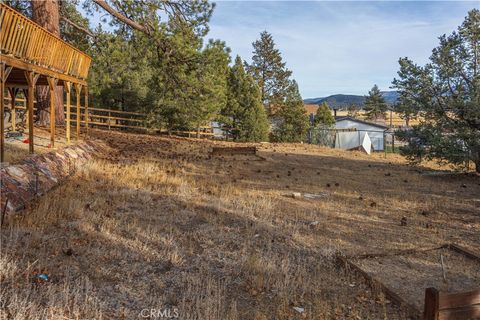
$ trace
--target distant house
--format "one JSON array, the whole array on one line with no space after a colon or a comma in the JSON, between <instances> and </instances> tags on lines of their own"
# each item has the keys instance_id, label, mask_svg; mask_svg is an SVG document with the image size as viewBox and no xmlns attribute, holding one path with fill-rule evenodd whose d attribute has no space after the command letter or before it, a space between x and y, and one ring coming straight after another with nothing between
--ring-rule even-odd
<instances>
[{"instance_id":1,"label":"distant house","mask_svg":"<svg viewBox=\"0 0 480 320\"><path fill-rule=\"evenodd\" d=\"M309 118L310 123L313 123L315 118L315 116L319 107L319 105L311 104L305 104L304 107L307 114Z\"/></svg>"},{"instance_id":2,"label":"distant house","mask_svg":"<svg viewBox=\"0 0 480 320\"><path fill-rule=\"evenodd\" d=\"M373 150L378 151L383 151L384 147L385 131L387 131L388 127L382 125L361 120L346 116L348 117L337 117L336 120L335 128L337 132L336 143L335 148L350 149L360 145L364 138L365 133L369 136Z\"/></svg>"}]
</instances>

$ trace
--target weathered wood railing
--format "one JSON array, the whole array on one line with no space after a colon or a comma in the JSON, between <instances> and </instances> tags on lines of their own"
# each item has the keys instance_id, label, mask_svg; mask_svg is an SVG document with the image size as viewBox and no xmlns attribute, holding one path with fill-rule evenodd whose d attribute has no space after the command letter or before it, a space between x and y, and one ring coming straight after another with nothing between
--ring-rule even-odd
<instances>
[{"instance_id":1,"label":"weathered wood railing","mask_svg":"<svg viewBox=\"0 0 480 320\"><path fill-rule=\"evenodd\" d=\"M444 293L440 292L434 288L427 288L425 292L425 299L424 320L453 320L476 319L480 319L480 289L467 292L453 293Z\"/></svg>"},{"instance_id":2,"label":"weathered wood railing","mask_svg":"<svg viewBox=\"0 0 480 320\"><path fill-rule=\"evenodd\" d=\"M100 108L96 108L88 107L88 125L91 127L97 127L110 130L113 129L127 129L145 131L149 129L145 125L145 120L146 116L144 113ZM17 129L18 125L23 119L17 119L17 110L26 110L26 100L22 98L16 98L15 100L16 104L13 111L10 98L6 98L8 109L11 115L10 120L13 132ZM214 135L211 131L211 127L205 126L200 128L201 130L198 135L204 137L210 137ZM172 134L192 136L197 135L197 131L171 131ZM80 106L80 123L85 126L85 110L84 106ZM77 121L77 116L75 112L72 112L70 116L71 124L75 125ZM158 129L157 132L168 132L164 129Z\"/></svg>"},{"instance_id":3,"label":"weathered wood railing","mask_svg":"<svg viewBox=\"0 0 480 320\"><path fill-rule=\"evenodd\" d=\"M77 78L86 79L91 61L91 57L70 45L53 34L11 8L0 2L0 49L4 59L12 56L19 60L48 69L53 71Z\"/></svg>"}]
</instances>

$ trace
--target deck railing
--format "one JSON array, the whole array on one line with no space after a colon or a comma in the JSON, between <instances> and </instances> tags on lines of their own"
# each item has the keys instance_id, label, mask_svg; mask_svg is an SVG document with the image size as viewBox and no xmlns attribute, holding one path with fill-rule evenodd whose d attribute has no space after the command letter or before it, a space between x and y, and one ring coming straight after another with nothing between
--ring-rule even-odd
<instances>
[{"instance_id":1,"label":"deck railing","mask_svg":"<svg viewBox=\"0 0 480 320\"><path fill-rule=\"evenodd\" d=\"M6 5L0 2L0 50L2 55L11 55L18 59L28 63L40 66L51 70L60 73L82 79L86 79L91 62L91 57L75 48L48 31Z\"/></svg>"}]
</instances>

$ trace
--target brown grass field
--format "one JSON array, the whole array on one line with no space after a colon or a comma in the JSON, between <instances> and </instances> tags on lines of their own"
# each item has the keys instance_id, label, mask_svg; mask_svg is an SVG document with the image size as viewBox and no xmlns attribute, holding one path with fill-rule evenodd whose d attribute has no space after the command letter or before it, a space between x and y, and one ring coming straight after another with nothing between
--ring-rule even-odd
<instances>
[{"instance_id":1,"label":"brown grass field","mask_svg":"<svg viewBox=\"0 0 480 320\"><path fill-rule=\"evenodd\" d=\"M233 143L97 131L92 131L92 137L106 141L109 147L98 159L84 167L67 182L39 200L24 212L8 219L1 231L0 290L0 319L141 319L142 309L178 309L180 319L407 319L404 310L392 304L377 290L370 289L358 275L346 271L335 263L335 256L433 247L449 242L455 242L476 252L480 252L480 178L466 174L434 174L439 166L410 167L398 155L364 154L300 144L257 144L264 160L251 156L208 157L212 145L229 145ZM311 198L290 196L294 192L315 194ZM47 273L51 279L43 281L34 278L40 273ZM294 307L305 308L303 313L296 311Z\"/></svg>"}]
</instances>

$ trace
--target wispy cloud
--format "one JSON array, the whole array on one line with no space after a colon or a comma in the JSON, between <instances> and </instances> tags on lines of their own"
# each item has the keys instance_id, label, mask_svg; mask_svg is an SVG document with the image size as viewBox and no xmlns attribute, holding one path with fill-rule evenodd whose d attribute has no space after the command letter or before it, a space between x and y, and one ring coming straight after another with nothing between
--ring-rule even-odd
<instances>
[{"instance_id":1,"label":"wispy cloud","mask_svg":"<svg viewBox=\"0 0 480 320\"><path fill-rule=\"evenodd\" d=\"M438 36L450 33L462 22L469 9L474 8L479 2L347 2L281 1L255 1L241 2L219 1L212 19L209 37L224 39L231 48L234 54L240 54L244 60L250 60L253 42L264 29L271 32L289 67L294 72L294 76L299 83L301 92L304 97L312 97L338 93L365 94L376 82L384 91L388 88L398 68L398 57L408 56L420 63L425 63L436 45Z\"/></svg>"}]
</instances>

